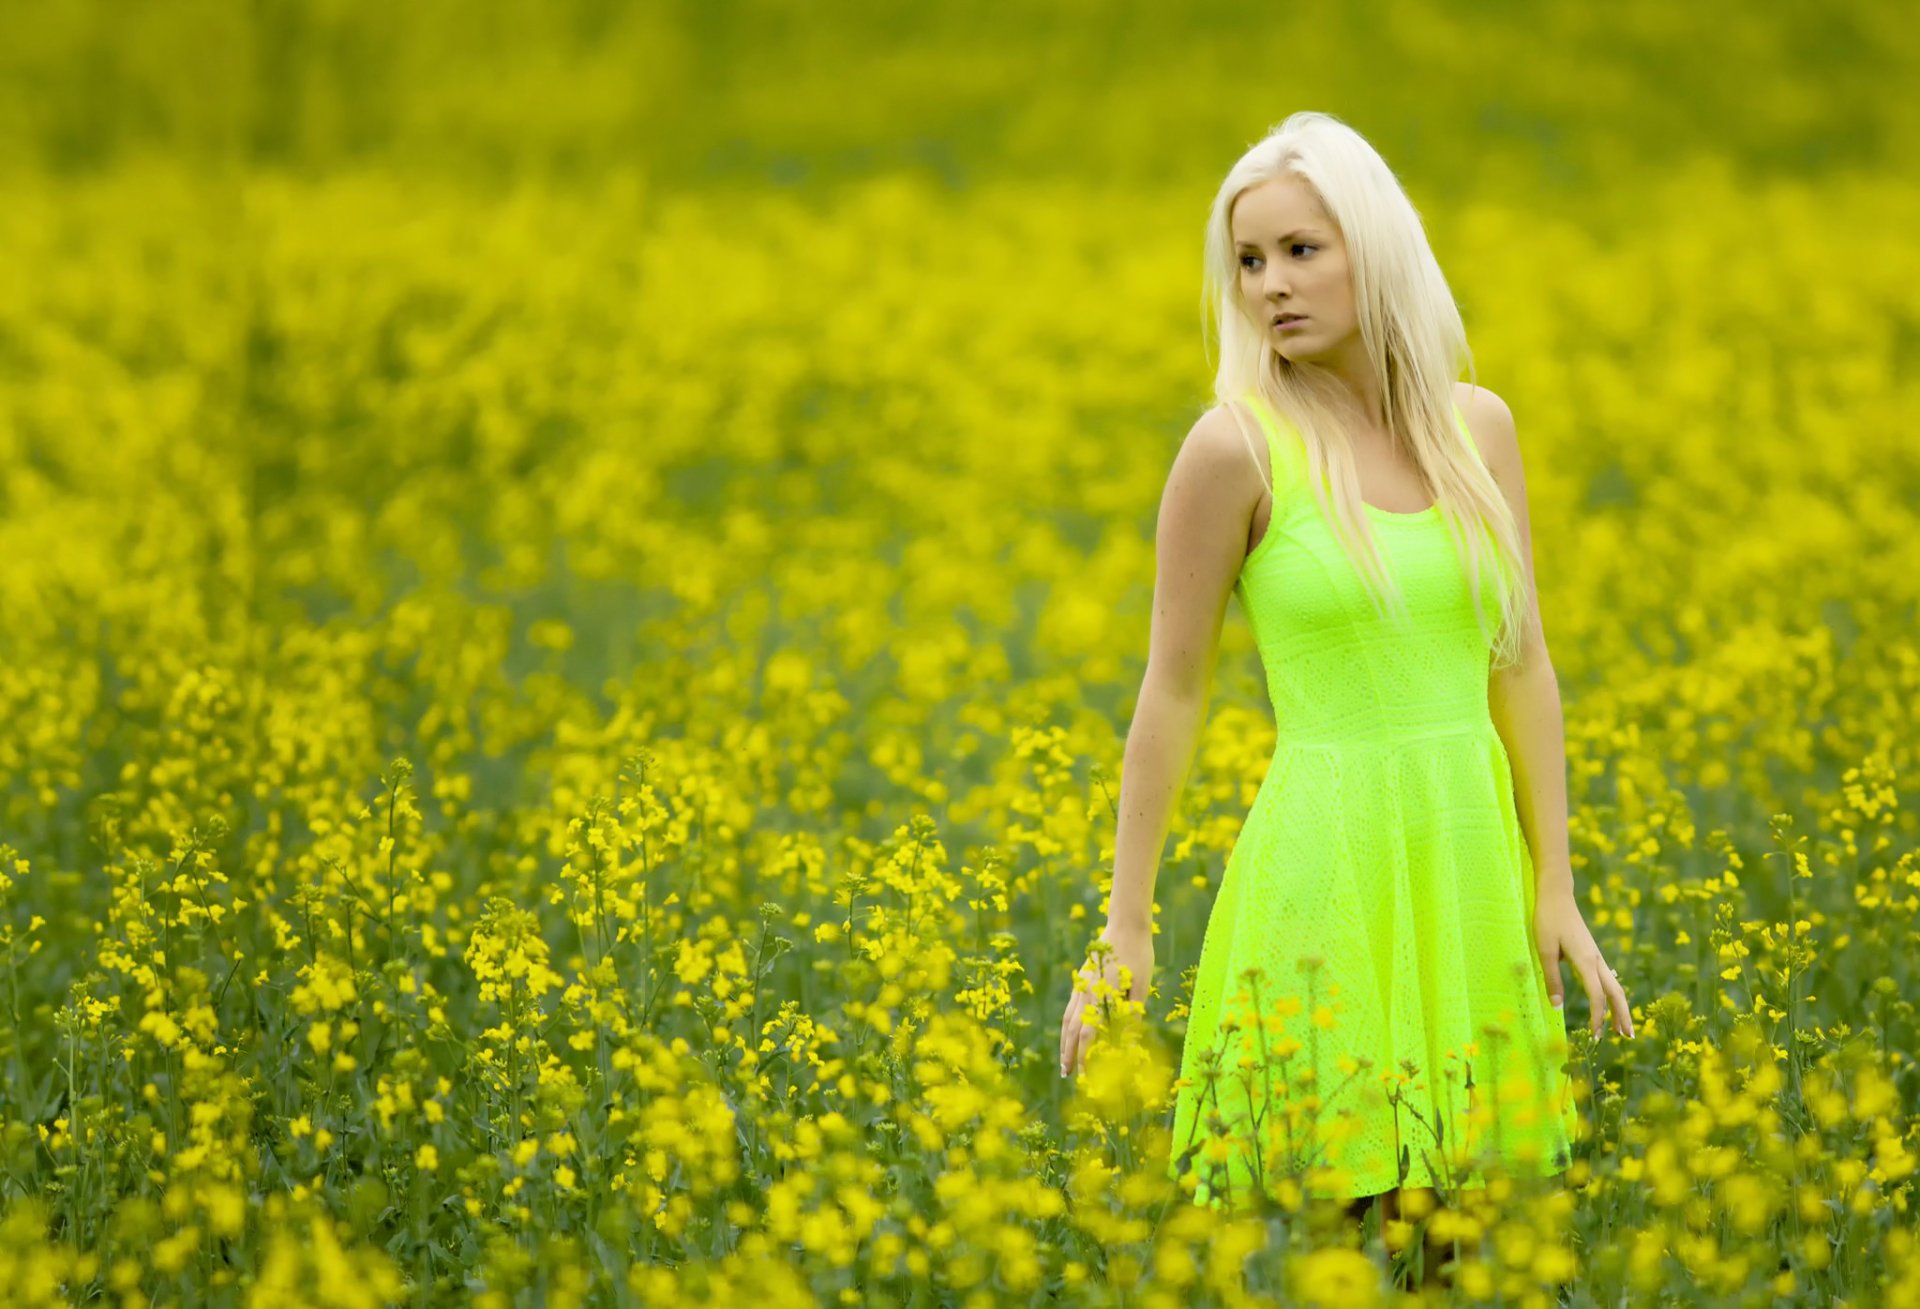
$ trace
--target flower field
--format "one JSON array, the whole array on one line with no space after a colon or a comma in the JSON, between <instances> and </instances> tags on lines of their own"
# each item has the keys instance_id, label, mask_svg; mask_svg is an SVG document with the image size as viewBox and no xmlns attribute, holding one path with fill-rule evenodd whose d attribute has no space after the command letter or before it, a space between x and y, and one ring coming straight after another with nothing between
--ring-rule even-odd
<instances>
[{"instance_id":1,"label":"flower field","mask_svg":"<svg viewBox=\"0 0 1920 1309\"><path fill-rule=\"evenodd\" d=\"M64 0L0 14L0 735L0 1277L10 1306L1128 1305L1381 1304L1920 1304L1915 908L1920 908L1920 301L1919 46L1889 7L1454 6L1399 0L1322 13L1233 6L594 3L124 7ZM1543 618L1565 702L1571 853L1586 920L1633 1000L1635 1039L1589 1035L1586 993L1568 979L1581 1134L1569 1173L1544 1190L1515 1182L1443 1216L1461 1261L1448 1289L1394 1286L1395 1230L1361 1241L1291 1185L1263 1210L1211 1211L1165 1169L1186 994L1214 890L1275 738L1245 616L1229 610L1210 711L1158 877L1155 996L1096 1042L1084 1077L1058 1077L1058 1017L1106 909L1121 755L1148 645L1156 507L1173 451L1212 396L1198 313L1201 226L1219 176L1244 147L1295 108L1333 111L1373 139L1413 196L1466 317L1479 379L1511 404L1524 450Z\"/></svg>"}]
</instances>

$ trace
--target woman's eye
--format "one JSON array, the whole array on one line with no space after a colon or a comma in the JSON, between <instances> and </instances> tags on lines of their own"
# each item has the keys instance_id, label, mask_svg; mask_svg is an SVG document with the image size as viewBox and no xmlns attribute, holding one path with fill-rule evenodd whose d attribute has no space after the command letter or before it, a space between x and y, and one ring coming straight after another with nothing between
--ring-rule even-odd
<instances>
[{"instance_id":1,"label":"woman's eye","mask_svg":"<svg viewBox=\"0 0 1920 1309\"><path fill-rule=\"evenodd\" d=\"M1295 242L1288 247L1289 253L1297 257L1299 251L1318 249L1314 245L1307 243ZM1258 260L1260 256L1250 255L1242 255L1239 261L1241 268L1248 268L1252 266L1252 262Z\"/></svg>"}]
</instances>

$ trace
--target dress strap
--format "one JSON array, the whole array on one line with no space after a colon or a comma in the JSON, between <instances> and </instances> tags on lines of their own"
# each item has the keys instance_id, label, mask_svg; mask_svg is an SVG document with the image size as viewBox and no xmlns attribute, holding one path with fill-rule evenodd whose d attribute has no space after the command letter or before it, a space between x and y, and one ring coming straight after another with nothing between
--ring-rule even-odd
<instances>
[{"instance_id":1,"label":"dress strap","mask_svg":"<svg viewBox=\"0 0 1920 1309\"><path fill-rule=\"evenodd\" d=\"M1269 464L1273 472L1273 483L1267 488L1277 501L1276 485L1294 485L1298 466L1294 456L1305 453L1300 450L1299 437L1290 424L1284 424L1270 408L1256 390L1249 390L1242 396L1243 402L1263 429L1269 454Z\"/></svg>"},{"instance_id":2,"label":"dress strap","mask_svg":"<svg viewBox=\"0 0 1920 1309\"><path fill-rule=\"evenodd\" d=\"M1455 421L1469 456L1485 470L1485 461L1481 456L1463 411L1456 401L1452 407Z\"/></svg>"}]
</instances>

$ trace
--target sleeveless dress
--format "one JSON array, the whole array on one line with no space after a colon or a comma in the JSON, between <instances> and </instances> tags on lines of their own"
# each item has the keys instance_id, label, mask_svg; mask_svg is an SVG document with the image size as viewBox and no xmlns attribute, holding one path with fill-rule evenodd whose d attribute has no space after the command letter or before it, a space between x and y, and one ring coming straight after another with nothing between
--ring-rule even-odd
<instances>
[{"instance_id":1,"label":"sleeveless dress","mask_svg":"<svg viewBox=\"0 0 1920 1309\"><path fill-rule=\"evenodd\" d=\"M1408 514L1365 506L1379 550L1402 591L1408 622L1378 613L1314 499L1302 436L1250 392L1245 401L1264 429L1274 472L1272 519L1234 587L1253 629L1277 723L1276 748L1228 859L1201 946L1175 1097L1168 1176L1196 1175L1195 1202L1236 1207L1289 1176L1304 1196L1349 1200L1398 1188L1483 1186L1490 1172L1550 1177L1568 1167L1579 1118L1567 1073L1566 1015L1552 1006L1534 941L1535 873L1517 813L1510 760L1489 713L1490 646L1439 506ZM1482 602L1492 632L1497 576L1489 555ZM1479 457L1457 404L1453 416L1472 458Z\"/></svg>"}]
</instances>

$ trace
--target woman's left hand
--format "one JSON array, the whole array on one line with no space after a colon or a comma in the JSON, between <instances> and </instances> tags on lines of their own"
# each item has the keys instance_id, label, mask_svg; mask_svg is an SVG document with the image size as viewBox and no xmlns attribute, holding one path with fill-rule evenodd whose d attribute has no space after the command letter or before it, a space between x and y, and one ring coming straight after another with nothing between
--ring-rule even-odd
<instances>
[{"instance_id":1,"label":"woman's left hand","mask_svg":"<svg viewBox=\"0 0 1920 1309\"><path fill-rule=\"evenodd\" d=\"M1570 892L1543 892L1536 901L1535 933L1552 1003L1558 1009L1565 1004L1560 965L1563 959L1569 963L1584 986L1590 1002L1592 1036L1599 1038L1604 1015L1610 1008L1614 1025L1619 1033L1630 1038L1634 1033L1628 1001L1611 967L1606 964Z\"/></svg>"}]
</instances>

